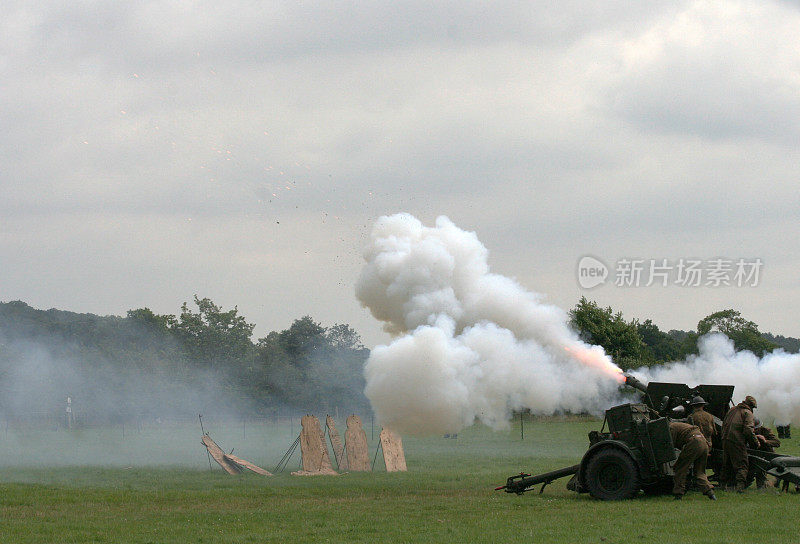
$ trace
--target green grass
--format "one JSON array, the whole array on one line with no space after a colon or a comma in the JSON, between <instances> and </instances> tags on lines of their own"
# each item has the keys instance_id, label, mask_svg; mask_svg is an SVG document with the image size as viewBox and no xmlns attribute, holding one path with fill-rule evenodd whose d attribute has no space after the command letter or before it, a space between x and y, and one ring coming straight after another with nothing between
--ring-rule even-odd
<instances>
[{"instance_id":1,"label":"green grass","mask_svg":"<svg viewBox=\"0 0 800 544\"><path fill-rule=\"evenodd\" d=\"M454 440L437 437L404 439L409 473L346 474L333 477L293 477L285 473L267 479L250 473L232 478L216 468L211 473L196 431L171 429L172 442L192 448L179 466L146 467L122 463L117 466L43 466L41 454L33 465L13 464L7 449L0 449L0 534L4 543L122 542L139 543L190 542L516 542L679 542L683 543L744 542L793 542L800 522L800 495L751 491L743 495L721 493L715 504L694 492L678 503L668 497L642 498L621 502L603 502L565 490L566 479L551 484L541 496L535 491L519 497L492 490L510 475L521 470L537 473L576 463L586 448L586 432L600 425L594 421L553 419L525 423L525 441L520 440L519 426L506 432L493 432L480 426L465 430ZM291 442L285 429L254 428L246 433L230 431L222 447L236 446L236 453L271 469ZM83 437L116 447L115 430L85 432ZM161 435L151 430L127 437L133 450ZM800 455L800 447L796 438L784 443L783 452ZM48 437L71 453L69 439ZM26 436L29 445L45 443L47 437ZM257 444L270 453L259 457Z\"/></svg>"}]
</instances>

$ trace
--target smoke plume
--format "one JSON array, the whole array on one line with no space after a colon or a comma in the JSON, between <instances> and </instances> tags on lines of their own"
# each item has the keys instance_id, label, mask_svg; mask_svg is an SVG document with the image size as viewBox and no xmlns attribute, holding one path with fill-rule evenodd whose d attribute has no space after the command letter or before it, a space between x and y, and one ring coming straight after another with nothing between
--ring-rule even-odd
<instances>
[{"instance_id":1,"label":"smoke plume","mask_svg":"<svg viewBox=\"0 0 800 544\"><path fill-rule=\"evenodd\" d=\"M567 314L557 307L544 303L541 296L524 289L515 280L489 272L486 249L473 233L463 231L445 217L439 217L432 229L406 213L380 218L375 225L365 255L366 264L356 286L357 297L396 339L388 345L375 347L365 367L366 393L381 423L404 433L453 432L478 420L495 427L505 426L512 410L529 409L536 414L550 414L560 411L601 411L616 394L621 373L600 347L584 344L567 325Z\"/></svg>"},{"instance_id":2,"label":"smoke plume","mask_svg":"<svg viewBox=\"0 0 800 544\"><path fill-rule=\"evenodd\" d=\"M701 384L729 384L735 386L734 402L740 402L746 394L754 396L758 403L757 416L766 424L784 424L800 421L800 354L791 354L777 350L760 358L748 351L736 351L732 342L725 334L715 333L700 338L698 342L699 354L680 362L674 362L664 366L639 369L632 373L651 381L687 383L691 386Z\"/></svg>"},{"instance_id":3,"label":"smoke plume","mask_svg":"<svg viewBox=\"0 0 800 544\"><path fill-rule=\"evenodd\" d=\"M449 433L479 421L500 429L507 424L512 411L527 409L542 416L563 411L598 413L619 401L621 372L599 346L585 345L569 327L566 313L511 279L489 272L487 250L473 233L463 231L443 216L429 228L408 213L382 217L375 224L364 256L366 262L356 286L357 299L396 337L391 343L374 348L365 366L366 394L378 419L385 425L403 433ZM736 352L731 341L723 335L715 334L700 338L699 355L660 367L638 369L635 374L647 381L672 381L694 386L700 384L734 384L736 401L751 393L758 398L760 419L787 423L800 418L800 356L778 351L761 359L748 352Z\"/></svg>"}]
</instances>

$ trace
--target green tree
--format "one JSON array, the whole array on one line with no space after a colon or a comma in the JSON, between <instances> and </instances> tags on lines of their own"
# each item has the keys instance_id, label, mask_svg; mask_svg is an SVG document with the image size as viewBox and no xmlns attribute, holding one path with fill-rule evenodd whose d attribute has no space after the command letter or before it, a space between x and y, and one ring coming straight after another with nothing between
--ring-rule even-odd
<instances>
[{"instance_id":1,"label":"green tree","mask_svg":"<svg viewBox=\"0 0 800 544\"><path fill-rule=\"evenodd\" d=\"M210 367L234 361L244 362L252 355L254 348L250 339L255 325L247 323L243 316L238 315L238 308L224 311L208 298L199 299L195 294L194 301L198 308L197 312L191 311L186 302L183 303L179 319L170 325L170 329L180 338L188 354L196 363Z\"/></svg>"},{"instance_id":2,"label":"green tree","mask_svg":"<svg viewBox=\"0 0 800 544\"><path fill-rule=\"evenodd\" d=\"M680 346L680 355L679 359L685 359L689 354L698 354L698 348L697 344L698 336L695 331L685 331L673 329L666 334Z\"/></svg>"},{"instance_id":3,"label":"green tree","mask_svg":"<svg viewBox=\"0 0 800 544\"><path fill-rule=\"evenodd\" d=\"M315 321L308 315L294 321L290 328L279 333L279 341L282 347L296 362L305 366L317 350L322 348L326 344L325 333L325 328Z\"/></svg>"},{"instance_id":4,"label":"green tree","mask_svg":"<svg viewBox=\"0 0 800 544\"><path fill-rule=\"evenodd\" d=\"M758 326L754 322L747 320L741 316L740 312L732 309L727 309L710 314L698 322L697 333L699 337L712 332L721 332L732 340L736 349L750 351L760 357L777 348L777 345L764 338L758 330Z\"/></svg>"},{"instance_id":5,"label":"green tree","mask_svg":"<svg viewBox=\"0 0 800 544\"><path fill-rule=\"evenodd\" d=\"M762 333L762 336L779 347L790 353L796 353L800 352L800 339L781 335L774 335L770 333Z\"/></svg>"},{"instance_id":6,"label":"green tree","mask_svg":"<svg viewBox=\"0 0 800 544\"><path fill-rule=\"evenodd\" d=\"M643 322L638 323L637 329L644 344L643 353L643 357L648 364L669 362L681 359L684 355L683 344L658 328L649 318Z\"/></svg>"},{"instance_id":7,"label":"green tree","mask_svg":"<svg viewBox=\"0 0 800 544\"><path fill-rule=\"evenodd\" d=\"M621 312L614 313L611 307L601 308L594 302L582 297L576 306L569 312L570 324L586 342L602 346L618 366L624 370L640 366L645 362L642 358L644 349L644 344L638 330L638 323L635 319L627 323L623 318Z\"/></svg>"},{"instance_id":8,"label":"green tree","mask_svg":"<svg viewBox=\"0 0 800 544\"><path fill-rule=\"evenodd\" d=\"M127 314L127 318L133 321L138 322L157 330L167 330L176 324L176 319L174 315L160 315L156 314L147 307L133 310L128 310Z\"/></svg>"},{"instance_id":9,"label":"green tree","mask_svg":"<svg viewBox=\"0 0 800 544\"><path fill-rule=\"evenodd\" d=\"M260 390L267 392L282 403L304 409L315 408L330 409L336 406L353 409L362 409L368 405L363 393L364 386L363 365L370 352L361 344L361 339L349 325L337 325L327 328L316 322L309 315L294 321L288 329L280 332L272 332L257 342L257 359L253 366L251 383Z\"/></svg>"},{"instance_id":10,"label":"green tree","mask_svg":"<svg viewBox=\"0 0 800 544\"><path fill-rule=\"evenodd\" d=\"M281 341L280 333L273 331L263 338L259 339L256 348L256 357L249 369L247 383L252 395L259 399L261 404L293 404L293 399L302 398L305 394L304 386L306 379L305 372L294 362Z\"/></svg>"},{"instance_id":11,"label":"green tree","mask_svg":"<svg viewBox=\"0 0 800 544\"><path fill-rule=\"evenodd\" d=\"M349 325L343 324L336 324L331 327L327 328L325 332L326 339L330 346L339 349L352 349L357 350L364 349L360 336Z\"/></svg>"}]
</instances>

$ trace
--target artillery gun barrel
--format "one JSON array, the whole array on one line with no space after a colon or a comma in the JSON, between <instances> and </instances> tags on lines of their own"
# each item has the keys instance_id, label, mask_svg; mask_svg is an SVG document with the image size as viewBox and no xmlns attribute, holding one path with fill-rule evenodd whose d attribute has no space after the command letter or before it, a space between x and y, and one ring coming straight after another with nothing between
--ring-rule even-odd
<instances>
[{"instance_id":1,"label":"artillery gun barrel","mask_svg":"<svg viewBox=\"0 0 800 544\"><path fill-rule=\"evenodd\" d=\"M625 384L639 390L644 393L647 393L647 386L639 380L633 376L626 373L623 375L625 379Z\"/></svg>"}]
</instances>

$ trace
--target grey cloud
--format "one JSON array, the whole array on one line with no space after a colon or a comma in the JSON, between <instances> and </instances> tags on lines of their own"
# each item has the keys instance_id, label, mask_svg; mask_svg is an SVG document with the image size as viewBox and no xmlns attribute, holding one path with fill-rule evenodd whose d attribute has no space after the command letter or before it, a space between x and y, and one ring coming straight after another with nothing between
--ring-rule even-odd
<instances>
[{"instance_id":1,"label":"grey cloud","mask_svg":"<svg viewBox=\"0 0 800 544\"><path fill-rule=\"evenodd\" d=\"M800 70L800 51L796 46L796 31L800 16L796 11L778 8L767 10L759 2L738 2L733 5L719 4L696 4L674 18L666 17L653 28L648 29L628 44L628 52L620 57L617 76L606 90L606 101L610 111L643 130L688 134L711 139L767 139L793 146L800 134L800 86L797 75Z\"/></svg>"},{"instance_id":2,"label":"grey cloud","mask_svg":"<svg viewBox=\"0 0 800 544\"><path fill-rule=\"evenodd\" d=\"M471 46L512 42L537 45L570 43L599 28L638 24L652 16L652 10L627 2L608 2L598 5L574 0L560 3L556 11L550 2L526 2L513 5L489 2L363 2L356 4L323 2L307 5L294 3L210 2L189 6L173 2L120 4L116 2L65 3L34 7L21 2L9 11L19 14L18 23L29 27L28 39L41 44L34 49L37 54L60 60L80 58L100 60L110 67L135 66L156 69L186 65L195 62L261 62L301 56L324 56L423 46Z\"/></svg>"},{"instance_id":3,"label":"grey cloud","mask_svg":"<svg viewBox=\"0 0 800 544\"><path fill-rule=\"evenodd\" d=\"M653 252L733 244L744 228L751 248L772 229L783 232L782 251L792 254L791 219L796 218L797 118L797 50L787 45L797 10L787 3L575 2L534 2L511 6L485 2L320 4L272 3L78 3L6 3L0 23L0 147L6 151L0 166L0 255L9 268L0 299L24 299L39 306L108 313L148 305L160 312L173 312L196 291L226 306L238 305L261 328L284 328L305 312L328 323L346 320L376 339L378 326L357 306L350 285L359 272L361 248L376 216L407 210L430 224L439 213L476 232L508 275L558 277L570 247L651 247ZM718 26L724 6L762 7L754 14L728 15L739 25ZM695 44L675 21L692 22L705 38Z\"/></svg>"}]
</instances>

